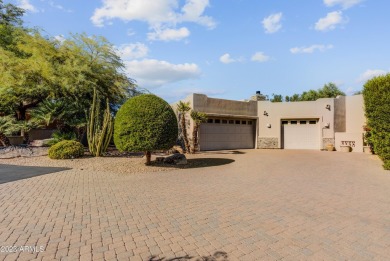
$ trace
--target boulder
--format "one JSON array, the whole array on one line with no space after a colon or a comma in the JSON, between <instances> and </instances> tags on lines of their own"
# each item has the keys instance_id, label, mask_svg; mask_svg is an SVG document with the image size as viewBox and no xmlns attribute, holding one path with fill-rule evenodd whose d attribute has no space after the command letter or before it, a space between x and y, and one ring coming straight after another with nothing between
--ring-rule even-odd
<instances>
[{"instance_id":1,"label":"boulder","mask_svg":"<svg viewBox=\"0 0 390 261\"><path fill-rule=\"evenodd\" d=\"M183 165L187 164L187 160L184 154L176 153L174 154L164 158L163 162L167 164L179 165Z\"/></svg>"},{"instance_id":2,"label":"boulder","mask_svg":"<svg viewBox=\"0 0 390 261\"><path fill-rule=\"evenodd\" d=\"M181 146L176 145L174 146L167 152L175 154L177 153L184 154L184 151Z\"/></svg>"},{"instance_id":3,"label":"boulder","mask_svg":"<svg viewBox=\"0 0 390 261\"><path fill-rule=\"evenodd\" d=\"M164 157L156 157L156 162L163 162L164 161Z\"/></svg>"},{"instance_id":4,"label":"boulder","mask_svg":"<svg viewBox=\"0 0 390 261\"><path fill-rule=\"evenodd\" d=\"M50 141L54 140L51 138L49 139L37 140L33 140L30 144L30 146L37 147L49 147L50 145L49 146Z\"/></svg>"}]
</instances>

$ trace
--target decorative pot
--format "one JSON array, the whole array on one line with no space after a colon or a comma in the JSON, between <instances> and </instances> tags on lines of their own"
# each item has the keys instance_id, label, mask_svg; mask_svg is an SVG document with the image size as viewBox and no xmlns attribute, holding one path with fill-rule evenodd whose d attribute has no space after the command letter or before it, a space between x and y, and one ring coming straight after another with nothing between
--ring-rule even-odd
<instances>
[{"instance_id":1,"label":"decorative pot","mask_svg":"<svg viewBox=\"0 0 390 261\"><path fill-rule=\"evenodd\" d=\"M17 145L15 146L23 144L23 136L8 136L9 142L10 140L11 145Z\"/></svg>"},{"instance_id":2,"label":"decorative pot","mask_svg":"<svg viewBox=\"0 0 390 261\"><path fill-rule=\"evenodd\" d=\"M326 146L326 150L329 151L334 151L334 147L333 144L327 144Z\"/></svg>"},{"instance_id":3,"label":"decorative pot","mask_svg":"<svg viewBox=\"0 0 390 261\"><path fill-rule=\"evenodd\" d=\"M363 152L368 154L372 154L371 147L369 146L363 146Z\"/></svg>"},{"instance_id":4,"label":"decorative pot","mask_svg":"<svg viewBox=\"0 0 390 261\"><path fill-rule=\"evenodd\" d=\"M352 148L351 147L346 145L342 145L341 147L340 145L340 151L343 152L351 152L352 150Z\"/></svg>"}]
</instances>

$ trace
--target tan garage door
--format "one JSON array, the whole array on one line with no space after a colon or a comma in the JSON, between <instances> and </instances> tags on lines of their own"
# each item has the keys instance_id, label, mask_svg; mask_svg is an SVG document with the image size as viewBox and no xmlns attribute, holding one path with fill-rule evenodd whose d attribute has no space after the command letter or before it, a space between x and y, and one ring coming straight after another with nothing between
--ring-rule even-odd
<instances>
[{"instance_id":1,"label":"tan garage door","mask_svg":"<svg viewBox=\"0 0 390 261\"><path fill-rule=\"evenodd\" d=\"M206 123L201 124L200 131L200 150L213 150L236 149L247 149L255 147L255 120L241 119L224 119L212 118Z\"/></svg>"},{"instance_id":2,"label":"tan garage door","mask_svg":"<svg viewBox=\"0 0 390 261\"><path fill-rule=\"evenodd\" d=\"M290 120L282 121L282 126L284 149L320 149L320 132L318 120L303 120L305 119L299 120Z\"/></svg>"}]
</instances>

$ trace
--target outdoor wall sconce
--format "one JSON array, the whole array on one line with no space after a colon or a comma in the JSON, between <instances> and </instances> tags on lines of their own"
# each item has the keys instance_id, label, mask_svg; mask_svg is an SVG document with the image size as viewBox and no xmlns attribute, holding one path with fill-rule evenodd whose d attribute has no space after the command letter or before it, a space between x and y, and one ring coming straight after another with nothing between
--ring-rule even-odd
<instances>
[{"instance_id":1,"label":"outdoor wall sconce","mask_svg":"<svg viewBox=\"0 0 390 261\"><path fill-rule=\"evenodd\" d=\"M268 114L265 110L263 114L264 116L268 116Z\"/></svg>"},{"instance_id":2,"label":"outdoor wall sconce","mask_svg":"<svg viewBox=\"0 0 390 261\"><path fill-rule=\"evenodd\" d=\"M267 124L267 128L271 128L271 124Z\"/></svg>"},{"instance_id":3,"label":"outdoor wall sconce","mask_svg":"<svg viewBox=\"0 0 390 261\"><path fill-rule=\"evenodd\" d=\"M324 126L324 128L330 128L330 123L326 123Z\"/></svg>"},{"instance_id":4,"label":"outdoor wall sconce","mask_svg":"<svg viewBox=\"0 0 390 261\"><path fill-rule=\"evenodd\" d=\"M331 107L328 103L326 106L326 109L330 110L331 108Z\"/></svg>"}]
</instances>

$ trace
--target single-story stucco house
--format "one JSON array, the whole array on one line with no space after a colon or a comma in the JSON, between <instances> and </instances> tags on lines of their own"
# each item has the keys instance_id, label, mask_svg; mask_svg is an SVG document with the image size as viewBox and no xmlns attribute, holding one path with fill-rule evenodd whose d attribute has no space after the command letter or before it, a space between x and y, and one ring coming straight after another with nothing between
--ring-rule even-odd
<instances>
[{"instance_id":1,"label":"single-story stucco house","mask_svg":"<svg viewBox=\"0 0 390 261\"><path fill-rule=\"evenodd\" d=\"M340 150L340 146L347 145L351 147L353 152L363 152L363 125L365 125L364 106L362 95L348 96L340 96L336 98L322 98L315 101L293 102L271 102L266 100L258 91L250 100L240 101L210 98L202 94L191 94L182 101L188 102L193 110L203 112L208 115L208 121L201 124L199 135L200 145L200 150L249 149L254 148L265 149L309 149L318 150L323 149L329 144L333 144L336 150ZM189 129L193 124L190 119Z\"/></svg>"}]
</instances>

